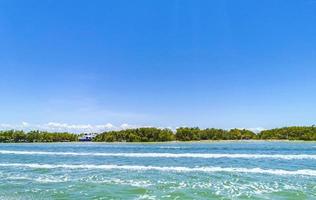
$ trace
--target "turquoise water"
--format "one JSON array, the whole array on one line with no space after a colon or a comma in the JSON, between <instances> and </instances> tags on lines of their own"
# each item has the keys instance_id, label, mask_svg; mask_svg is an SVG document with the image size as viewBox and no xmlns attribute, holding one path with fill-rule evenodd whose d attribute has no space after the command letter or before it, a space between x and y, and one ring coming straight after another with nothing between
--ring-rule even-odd
<instances>
[{"instance_id":1,"label":"turquoise water","mask_svg":"<svg viewBox=\"0 0 316 200\"><path fill-rule=\"evenodd\" d=\"M0 199L283 199L316 199L316 143L308 142L250 142L178 143L130 144L89 143L22 144L0 144Z\"/></svg>"}]
</instances>

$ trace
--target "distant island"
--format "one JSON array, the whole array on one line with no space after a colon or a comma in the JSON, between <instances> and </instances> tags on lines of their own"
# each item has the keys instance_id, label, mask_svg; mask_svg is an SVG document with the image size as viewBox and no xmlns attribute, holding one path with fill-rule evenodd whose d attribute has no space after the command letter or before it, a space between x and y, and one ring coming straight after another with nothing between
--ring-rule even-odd
<instances>
[{"instance_id":1,"label":"distant island","mask_svg":"<svg viewBox=\"0 0 316 200\"><path fill-rule=\"evenodd\" d=\"M243 129L232 129L228 130L212 128L202 129L196 127L192 128L185 127L179 128L174 133L171 129L148 128L139 128L114 131L110 131L98 134L91 140L94 142L156 142L179 141L192 141L215 140L295 140L316 141L316 126L293 126L291 127L287 127L265 130L258 133L255 133L249 130ZM27 132L19 130L8 130L4 131L0 131L0 143L23 143L46 142L74 142L79 141L81 134L68 133L66 132L62 133L58 132L34 131Z\"/></svg>"}]
</instances>

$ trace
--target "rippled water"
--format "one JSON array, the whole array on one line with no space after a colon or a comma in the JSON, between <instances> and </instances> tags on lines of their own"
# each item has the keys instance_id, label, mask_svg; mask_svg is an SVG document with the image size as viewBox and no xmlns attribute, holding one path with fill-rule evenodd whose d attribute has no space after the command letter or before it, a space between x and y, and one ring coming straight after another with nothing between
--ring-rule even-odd
<instances>
[{"instance_id":1,"label":"rippled water","mask_svg":"<svg viewBox=\"0 0 316 200\"><path fill-rule=\"evenodd\" d=\"M30 144L0 144L0 199L316 199L316 143L308 142L250 142L174 143L136 144L82 143Z\"/></svg>"}]
</instances>

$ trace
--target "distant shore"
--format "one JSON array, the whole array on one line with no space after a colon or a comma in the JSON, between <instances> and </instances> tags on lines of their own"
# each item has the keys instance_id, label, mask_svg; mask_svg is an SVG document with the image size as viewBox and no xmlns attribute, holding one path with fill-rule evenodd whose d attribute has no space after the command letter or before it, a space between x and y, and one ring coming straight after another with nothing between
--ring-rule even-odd
<instances>
[{"instance_id":1,"label":"distant shore","mask_svg":"<svg viewBox=\"0 0 316 200\"><path fill-rule=\"evenodd\" d=\"M60 132L34 131L25 132L21 130L12 130L0 131L0 143L39 143L62 142L76 142L81 141L104 142L141 143L164 142L211 142L224 141L228 142L233 141L316 141L316 126L294 126L292 127L287 127L265 130L258 133L255 133L249 130L243 129L232 129L228 130L212 128L200 129L196 127L192 128L185 127L179 128L175 131L168 129L161 129L152 127L144 128L127 129L115 131L110 131L97 134L77 134L65 132Z\"/></svg>"},{"instance_id":2,"label":"distant shore","mask_svg":"<svg viewBox=\"0 0 316 200\"><path fill-rule=\"evenodd\" d=\"M154 142L97 142L93 141L87 142L74 141L70 141L60 142L62 141L56 142L0 142L0 144L68 144L78 144L82 145L89 144L149 144L147 145L156 144L179 144L183 143L184 144L205 143L254 143L259 142L257 143L264 142L268 142L275 143L279 142L296 143L316 143L316 140L280 140L276 139L274 140L270 139L268 140L215 140L187 141L174 141Z\"/></svg>"}]
</instances>

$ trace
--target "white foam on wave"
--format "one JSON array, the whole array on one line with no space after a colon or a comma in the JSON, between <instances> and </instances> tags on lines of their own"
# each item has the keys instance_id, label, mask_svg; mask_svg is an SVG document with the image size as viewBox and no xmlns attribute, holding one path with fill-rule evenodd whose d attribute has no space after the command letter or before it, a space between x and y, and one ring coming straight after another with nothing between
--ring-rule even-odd
<instances>
[{"instance_id":1,"label":"white foam on wave","mask_svg":"<svg viewBox=\"0 0 316 200\"><path fill-rule=\"evenodd\" d=\"M57 183L64 182L68 181L68 177L64 176L63 177L55 176L46 176L48 175L43 176L35 177L24 175L14 175L10 174L8 175L4 175L0 176L0 179L4 181L7 180L14 180L18 181L22 180L33 181L41 183Z\"/></svg>"},{"instance_id":2,"label":"white foam on wave","mask_svg":"<svg viewBox=\"0 0 316 200\"><path fill-rule=\"evenodd\" d=\"M240 173L250 173L261 174L284 175L297 175L316 176L316 170L308 169L304 169L292 171L280 169L272 169L250 168L236 168L214 167L210 166L206 167L192 167L194 168L172 166L168 167L150 166L125 165L103 165L81 164L76 165L68 164L56 164L58 165L50 164L28 163L29 164L19 163L0 163L0 167L15 167L24 168L47 169L56 169L58 168L71 169L106 170L120 170L143 171L147 171L154 170L152 171L175 172L183 173L190 172L201 172L210 173L217 172Z\"/></svg>"},{"instance_id":3,"label":"white foam on wave","mask_svg":"<svg viewBox=\"0 0 316 200\"><path fill-rule=\"evenodd\" d=\"M158 148L162 149L186 149L184 147L170 146L162 146Z\"/></svg>"},{"instance_id":4,"label":"white foam on wave","mask_svg":"<svg viewBox=\"0 0 316 200\"><path fill-rule=\"evenodd\" d=\"M0 154L4 154L27 155L42 155L65 156L92 156L115 157L128 157L151 158L158 158L156 157L165 158L203 158L207 159L216 158L220 158L253 159L281 159L285 160L306 159L316 159L316 154L221 154L199 153L114 153L82 152L56 152L34 151L20 151L0 150Z\"/></svg>"}]
</instances>

